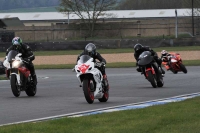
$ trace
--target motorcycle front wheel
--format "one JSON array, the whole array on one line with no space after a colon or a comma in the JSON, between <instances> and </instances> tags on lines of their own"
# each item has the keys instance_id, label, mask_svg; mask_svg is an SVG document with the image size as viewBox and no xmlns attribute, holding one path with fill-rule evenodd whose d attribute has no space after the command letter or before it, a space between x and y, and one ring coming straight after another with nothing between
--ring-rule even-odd
<instances>
[{"instance_id":1,"label":"motorcycle front wheel","mask_svg":"<svg viewBox=\"0 0 200 133\"><path fill-rule=\"evenodd\" d=\"M152 87L156 88L157 87L157 83L155 78L151 71L147 71L147 76L148 74L147 78L150 83L151 83Z\"/></svg>"},{"instance_id":2,"label":"motorcycle front wheel","mask_svg":"<svg viewBox=\"0 0 200 133\"><path fill-rule=\"evenodd\" d=\"M84 79L83 82L83 89L85 98L88 103L91 104L94 102L94 92L92 91L91 90L90 80L88 79ZM94 89L93 87L92 89Z\"/></svg>"},{"instance_id":3,"label":"motorcycle front wheel","mask_svg":"<svg viewBox=\"0 0 200 133\"><path fill-rule=\"evenodd\" d=\"M16 75L12 74L14 75L11 75L10 84L11 82L11 87L13 94L15 97L19 97L21 92L19 87L18 86L17 78Z\"/></svg>"}]
</instances>

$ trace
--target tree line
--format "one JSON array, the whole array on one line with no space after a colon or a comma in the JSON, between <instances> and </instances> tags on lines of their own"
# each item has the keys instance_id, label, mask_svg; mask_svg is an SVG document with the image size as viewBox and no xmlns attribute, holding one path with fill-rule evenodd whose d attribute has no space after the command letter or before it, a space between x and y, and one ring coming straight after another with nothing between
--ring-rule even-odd
<instances>
[{"instance_id":1,"label":"tree line","mask_svg":"<svg viewBox=\"0 0 200 133\"><path fill-rule=\"evenodd\" d=\"M43 7L58 6L59 4L59 0L0 0L0 10L7 10L11 9L24 8L30 8L39 7Z\"/></svg>"},{"instance_id":2,"label":"tree line","mask_svg":"<svg viewBox=\"0 0 200 133\"><path fill-rule=\"evenodd\" d=\"M115 9L116 10L131 10L148 9L170 9L187 8L191 8L192 4L192 0L116 0L116 3L118 3ZM59 5L62 0L0 0L0 10L5 10L21 8L27 8L42 7L59 6ZM194 7L199 8L200 8L200 0L193 0L194 4ZM87 0L90 1L92 0Z\"/></svg>"},{"instance_id":3,"label":"tree line","mask_svg":"<svg viewBox=\"0 0 200 133\"><path fill-rule=\"evenodd\" d=\"M192 0L123 0L125 1L121 1L121 2L117 8L119 10L131 10L148 9L174 9L187 8L191 8L192 6ZM200 0L193 0L194 7L196 8L200 8Z\"/></svg>"}]
</instances>

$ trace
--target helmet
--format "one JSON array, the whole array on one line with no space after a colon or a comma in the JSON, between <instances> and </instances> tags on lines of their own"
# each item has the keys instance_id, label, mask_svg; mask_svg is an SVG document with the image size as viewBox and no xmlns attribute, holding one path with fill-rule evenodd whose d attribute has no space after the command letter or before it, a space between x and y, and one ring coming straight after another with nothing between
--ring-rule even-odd
<instances>
[{"instance_id":1,"label":"helmet","mask_svg":"<svg viewBox=\"0 0 200 133\"><path fill-rule=\"evenodd\" d=\"M22 43L22 39L19 37L15 37L14 39L13 37L12 44L15 45L21 45Z\"/></svg>"},{"instance_id":2,"label":"helmet","mask_svg":"<svg viewBox=\"0 0 200 133\"><path fill-rule=\"evenodd\" d=\"M21 48L22 40L20 37L15 37L14 39L13 37L12 43L15 47L16 46L17 49L20 49Z\"/></svg>"},{"instance_id":3,"label":"helmet","mask_svg":"<svg viewBox=\"0 0 200 133\"><path fill-rule=\"evenodd\" d=\"M162 49L161 54L165 56L166 55L169 53L165 50L163 50Z\"/></svg>"},{"instance_id":4,"label":"helmet","mask_svg":"<svg viewBox=\"0 0 200 133\"><path fill-rule=\"evenodd\" d=\"M96 51L96 46L92 43L90 43L85 46L85 50L86 54L89 54L87 55L91 56L95 55Z\"/></svg>"},{"instance_id":5,"label":"helmet","mask_svg":"<svg viewBox=\"0 0 200 133\"><path fill-rule=\"evenodd\" d=\"M136 52L140 53L143 47L142 45L138 43L138 45L137 43L134 47L135 52Z\"/></svg>"}]
</instances>

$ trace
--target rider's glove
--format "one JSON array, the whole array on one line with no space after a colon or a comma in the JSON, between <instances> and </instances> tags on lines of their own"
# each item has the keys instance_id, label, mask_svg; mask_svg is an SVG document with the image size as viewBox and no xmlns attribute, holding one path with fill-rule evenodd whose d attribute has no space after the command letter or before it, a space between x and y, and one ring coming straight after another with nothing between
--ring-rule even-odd
<instances>
[{"instance_id":1,"label":"rider's glove","mask_svg":"<svg viewBox=\"0 0 200 133\"><path fill-rule=\"evenodd\" d=\"M102 64L103 67L106 63L105 62L101 62Z\"/></svg>"},{"instance_id":2,"label":"rider's glove","mask_svg":"<svg viewBox=\"0 0 200 133\"><path fill-rule=\"evenodd\" d=\"M96 62L95 65L97 67L102 67L100 66L105 65L105 63L103 62Z\"/></svg>"}]
</instances>

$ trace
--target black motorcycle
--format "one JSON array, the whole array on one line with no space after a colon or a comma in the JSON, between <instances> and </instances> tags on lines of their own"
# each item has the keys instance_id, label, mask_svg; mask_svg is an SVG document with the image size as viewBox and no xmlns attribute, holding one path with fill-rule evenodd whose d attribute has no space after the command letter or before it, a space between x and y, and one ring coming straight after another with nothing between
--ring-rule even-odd
<instances>
[{"instance_id":1,"label":"black motorcycle","mask_svg":"<svg viewBox=\"0 0 200 133\"><path fill-rule=\"evenodd\" d=\"M154 59L154 57L150 54L152 53L148 51L144 51L144 52L140 54L138 64L141 69L142 72L146 78L151 84L154 88L158 87L162 87L164 84L161 68L158 65Z\"/></svg>"}]
</instances>

